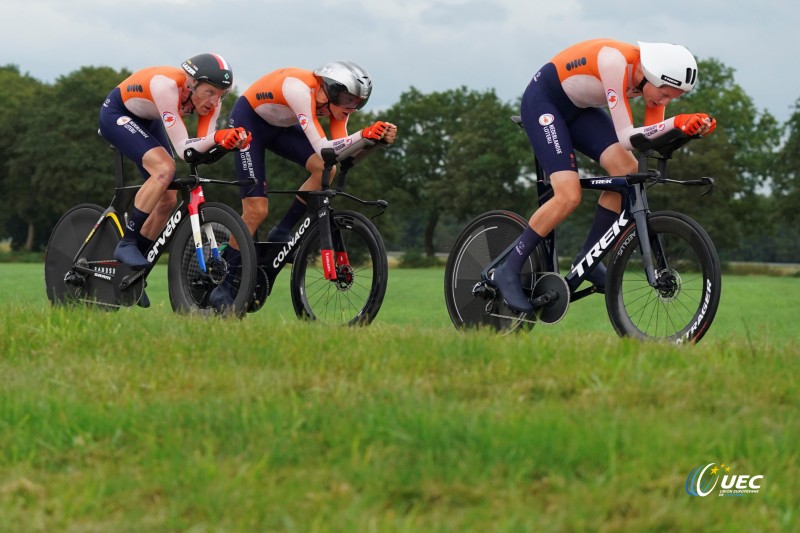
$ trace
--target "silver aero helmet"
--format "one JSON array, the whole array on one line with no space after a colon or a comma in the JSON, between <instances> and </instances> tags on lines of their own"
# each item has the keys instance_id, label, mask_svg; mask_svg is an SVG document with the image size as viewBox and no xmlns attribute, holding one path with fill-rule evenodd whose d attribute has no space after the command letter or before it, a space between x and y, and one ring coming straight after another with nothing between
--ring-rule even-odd
<instances>
[{"instance_id":1,"label":"silver aero helmet","mask_svg":"<svg viewBox=\"0 0 800 533\"><path fill-rule=\"evenodd\" d=\"M654 43L638 42L640 50L640 60L646 80L656 87L668 86L677 88L689 93L694 87L697 77L697 63L691 52L684 46L666 43Z\"/></svg>"},{"instance_id":2,"label":"silver aero helmet","mask_svg":"<svg viewBox=\"0 0 800 533\"><path fill-rule=\"evenodd\" d=\"M371 94L372 88L372 82L368 73L359 65L350 61L332 61L312 71L318 77L330 103L334 105L360 109L365 106Z\"/></svg>"}]
</instances>

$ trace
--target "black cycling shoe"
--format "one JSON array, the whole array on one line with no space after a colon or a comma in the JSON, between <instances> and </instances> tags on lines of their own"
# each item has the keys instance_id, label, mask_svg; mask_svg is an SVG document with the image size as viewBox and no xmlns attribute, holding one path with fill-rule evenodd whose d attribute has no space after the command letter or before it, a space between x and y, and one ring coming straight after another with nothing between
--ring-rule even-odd
<instances>
[{"instance_id":1,"label":"black cycling shoe","mask_svg":"<svg viewBox=\"0 0 800 533\"><path fill-rule=\"evenodd\" d=\"M505 305L512 310L523 313L530 313L534 310L532 305L522 289L520 281L520 273L511 271L507 266L507 262L504 262L494 270L493 280L496 287L504 301Z\"/></svg>"},{"instance_id":2,"label":"black cycling shoe","mask_svg":"<svg viewBox=\"0 0 800 533\"><path fill-rule=\"evenodd\" d=\"M149 308L151 304L149 299L145 291L143 290L141 297L137 303L138 306L144 308Z\"/></svg>"},{"instance_id":3,"label":"black cycling shoe","mask_svg":"<svg viewBox=\"0 0 800 533\"><path fill-rule=\"evenodd\" d=\"M221 312L226 308L232 307L234 302L234 298L231 294L229 288L224 283L214 288L209 295L209 304L216 310Z\"/></svg>"},{"instance_id":4,"label":"black cycling shoe","mask_svg":"<svg viewBox=\"0 0 800 533\"><path fill-rule=\"evenodd\" d=\"M136 242L123 239L118 244L114 252L114 258L128 266L134 269L142 269L148 267L150 264L138 248Z\"/></svg>"}]
</instances>

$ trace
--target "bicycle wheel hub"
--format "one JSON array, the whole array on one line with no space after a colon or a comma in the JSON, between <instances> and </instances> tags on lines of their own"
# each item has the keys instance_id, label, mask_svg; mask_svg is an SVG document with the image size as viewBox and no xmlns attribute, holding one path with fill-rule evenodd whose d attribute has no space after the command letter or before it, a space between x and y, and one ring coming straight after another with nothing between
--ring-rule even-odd
<instances>
[{"instance_id":1,"label":"bicycle wheel hub","mask_svg":"<svg viewBox=\"0 0 800 533\"><path fill-rule=\"evenodd\" d=\"M671 302L678 298L681 291L681 279L679 273L673 270L663 270L657 274L657 286L656 288L659 294L659 299L663 302Z\"/></svg>"},{"instance_id":2,"label":"bicycle wheel hub","mask_svg":"<svg viewBox=\"0 0 800 533\"><path fill-rule=\"evenodd\" d=\"M337 278L335 283L339 291L345 291L349 290L352 285L354 281L354 271L350 265L338 265L337 268Z\"/></svg>"}]
</instances>

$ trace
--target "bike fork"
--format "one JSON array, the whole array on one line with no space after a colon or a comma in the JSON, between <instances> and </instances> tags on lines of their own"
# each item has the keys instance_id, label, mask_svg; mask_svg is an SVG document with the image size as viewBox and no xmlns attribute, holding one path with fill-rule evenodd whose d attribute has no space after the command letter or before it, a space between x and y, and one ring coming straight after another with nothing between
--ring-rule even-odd
<instances>
[{"instance_id":1,"label":"bike fork","mask_svg":"<svg viewBox=\"0 0 800 533\"><path fill-rule=\"evenodd\" d=\"M323 197L320 201L320 206L318 210L318 222L320 233L320 242L322 265L325 278L329 280L336 280L337 276L336 265L334 259L333 240L331 228L332 223L330 219L331 212L329 206L329 198Z\"/></svg>"},{"instance_id":2,"label":"bike fork","mask_svg":"<svg viewBox=\"0 0 800 533\"><path fill-rule=\"evenodd\" d=\"M188 208L198 264L201 271L205 273L207 269L203 251L203 245L201 232L200 213L200 207L204 202L204 195L201 187L197 187L191 191L191 197ZM212 258L216 260L220 259L218 244L215 237L213 229L208 223L204 228L209 244Z\"/></svg>"}]
</instances>

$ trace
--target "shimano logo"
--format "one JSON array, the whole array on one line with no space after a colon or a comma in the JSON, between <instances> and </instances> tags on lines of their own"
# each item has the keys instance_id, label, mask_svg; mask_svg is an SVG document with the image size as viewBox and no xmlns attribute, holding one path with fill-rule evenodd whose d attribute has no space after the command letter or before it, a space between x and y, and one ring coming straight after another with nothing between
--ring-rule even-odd
<instances>
[{"instance_id":1,"label":"shimano logo","mask_svg":"<svg viewBox=\"0 0 800 533\"><path fill-rule=\"evenodd\" d=\"M277 255L272 264L273 268L278 268L284 261L290 252L304 234L307 228L310 226L311 218L307 217L298 229L292 238Z\"/></svg>"},{"instance_id":2,"label":"shimano logo","mask_svg":"<svg viewBox=\"0 0 800 533\"><path fill-rule=\"evenodd\" d=\"M596 261L611 244L616 236L620 234L622 230L630 221L626 216L624 210L613 224L613 225L582 259L575 264L571 271L578 276L583 276L585 269L591 267Z\"/></svg>"},{"instance_id":3,"label":"shimano logo","mask_svg":"<svg viewBox=\"0 0 800 533\"><path fill-rule=\"evenodd\" d=\"M179 210L170 218L165 229L162 233L156 240L151 250L148 252L147 257L148 262L152 263L159 254L159 250L168 240L176 229L182 218L182 211Z\"/></svg>"}]
</instances>

